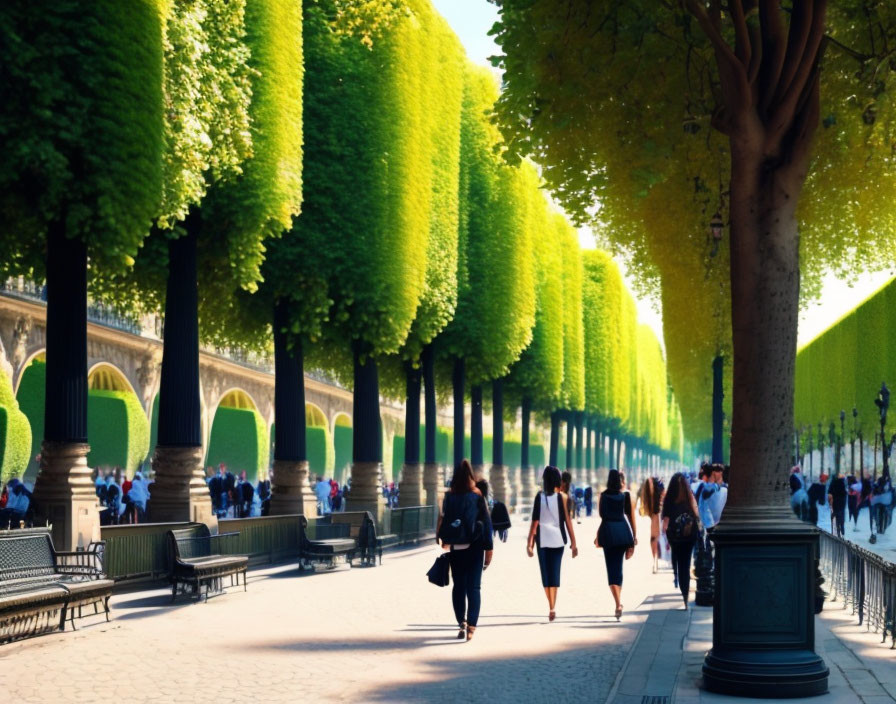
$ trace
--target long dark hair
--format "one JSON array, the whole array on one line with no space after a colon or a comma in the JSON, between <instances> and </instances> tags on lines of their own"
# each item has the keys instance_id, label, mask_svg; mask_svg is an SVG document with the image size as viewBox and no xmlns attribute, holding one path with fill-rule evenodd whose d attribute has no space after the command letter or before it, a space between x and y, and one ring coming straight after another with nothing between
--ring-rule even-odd
<instances>
[{"instance_id":1,"label":"long dark hair","mask_svg":"<svg viewBox=\"0 0 896 704\"><path fill-rule=\"evenodd\" d=\"M464 459L456 467L450 485L450 492L455 494L468 493L472 492L476 487L472 467L468 459Z\"/></svg>"},{"instance_id":2,"label":"long dark hair","mask_svg":"<svg viewBox=\"0 0 896 704\"><path fill-rule=\"evenodd\" d=\"M617 469L611 469L608 474L606 493L612 494L616 494L620 493L622 488L623 474Z\"/></svg>"},{"instance_id":3,"label":"long dark hair","mask_svg":"<svg viewBox=\"0 0 896 704\"><path fill-rule=\"evenodd\" d=\"M687 480L682 472L677 472L672 476L663 501L662 514L668 515L675 504L688 504L692 503L693 497Z\"/></svg>"},{"instance_id":4,"label":"long dark hair","mask_svg":"<svg viewBox=\"0 0 896 704\"><path fill-rule=\"evenodd\" d=\"M545 494L548 495L553 494L561 485L561 475L560 471L557 467L550 465L545 467L543 474L543 489Z\"/></svg>"}]
</instances>

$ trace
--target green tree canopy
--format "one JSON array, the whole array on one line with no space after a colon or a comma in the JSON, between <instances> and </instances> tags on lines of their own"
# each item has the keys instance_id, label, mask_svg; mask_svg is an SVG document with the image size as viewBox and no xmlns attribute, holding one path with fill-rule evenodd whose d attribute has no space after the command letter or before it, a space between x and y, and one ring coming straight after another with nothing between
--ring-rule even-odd
<instances>
[{"instance_id":1,"label":"green tree canopy","mask_svg":"<svg viewBox=\"0 0 896 704\"><path fill-rule=\"evenodd\" d=\"M0 63L3 67L3 99L0 108L0 132L4 146L0 158L0 209L5 223L0 242L0 270L44 277L47 225L53 221L64 222L67 235L85 240L93 267L120 271L131 264L157 210L162 189L163 110L162 93L162 34L165 3L160 0L99 0L89 3L55 3L50 5L14 0L0 7Z\"/></svg>"},{"instance_id":2,"label":"green tree canopy","mask_svg":"<svg viewBox=\"0 0 896 704\"><path fill-rule=\"evenodd\" d=\"M505 165L500 158L500 137L489 116L499 91L489 70L467 65L461 132L460 183L460 221L458 267L458 301L455 316L439 339L439 355L467 360L467 373L473 384L503 376L529 343L535 319L535 283L532 246L535 235L532 226L537 207L539 181L533 165L526 163L514 168Z\"/></svg>"},{"instance_id":3,"label":"green tree canopy","mask_svg":"<svg viewBox=\"0 0 896 704\"><path fill-rule=\"evenodd\" d=\"M561 403L563 408L570 410L583 410L585 406L585 347L583 313L583 288L584 278L582 255L575 229L559 214L553 214L551 225L559 232L562 260L563 324L563 379L561 391Z\"/></svg>"}]
</instances>

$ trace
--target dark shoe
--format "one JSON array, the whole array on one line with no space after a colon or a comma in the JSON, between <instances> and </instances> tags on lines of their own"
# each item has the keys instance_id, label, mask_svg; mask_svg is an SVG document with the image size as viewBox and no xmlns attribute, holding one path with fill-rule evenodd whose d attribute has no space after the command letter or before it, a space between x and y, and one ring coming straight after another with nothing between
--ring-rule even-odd
<instances>
[{"instance_id":1,"label":"dark shoe","mask_svg":"<svg viewBox=\"0 0 896 704\"><path fill-rule=\"evenodd\" d=\"M457 635L457 639L462 640L467 637L466 631L467 627L466 622L459 624L459 631Z\"/></svg>"},{"instance_id":2,"label":"dark shoe","mask_svg":"<svg viewBox=\"0 0 896 704\"><path fill-rule=\"evenodd\" d=\"M620 606L616 608L615 613L615 617L618 623L619 620L620 621L622 613L623 613L623 608L621 604Z\"/></svg>"},{"instance_id":3,"label":"dark shoe","mask_svg":"<svg viewBox=\"0 0 896 704\"><path fill-rule=\"evenodd\" d=\"M550 610L552 611L549 611L549 622L553 622L555 620L556 616L556 612L554 610Z\"/></svg>"}]
</instances>

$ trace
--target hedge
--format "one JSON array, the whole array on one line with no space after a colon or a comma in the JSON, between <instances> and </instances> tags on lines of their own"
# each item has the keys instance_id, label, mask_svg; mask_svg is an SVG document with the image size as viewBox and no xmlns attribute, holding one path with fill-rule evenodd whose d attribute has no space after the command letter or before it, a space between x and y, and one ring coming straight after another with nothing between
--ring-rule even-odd
<instances>
[{"instance_id":1,"label":"hedge","mask_svg":"<svg viewBox=\"0 0 896 704\"><path fill-rule=\"evenodd\" d=\"M23 371L16 397L18 401L20 410L24 413L29 423L31 431L31 443L29 459L25 474L27 479L32 480L37 476L38 464L34 458L40 453L44 432L44 417L46 366L44 361L36 359Z\"/></svg>"},{"instance_id":2,"label":"hedge","mask_svg":"<svg viewBox=\"0 0 896 704\"><path fill-rule=\"evenodd\" d=\"M353 427L341 425L337 424L334 429L333 439L334 445L334 472L341 482L342 480L349 475L352 459Z\"/></svg>"},{"instance_id":3,"label":"hedge","mask_svg":"<svg viewBox=\"0 0 896 704\"><path fill-rule=\"evenodd\" d=\"M30 458L29 454L32 446L31 427L26 416L20 409L17 401L13 393L11 382L7 374L0 369L0 449L3 453L0 457L0 484L5 484L11 477L23 477Z\"/></svg>"},{"instance_id":4,"label":"hedge","mask_svg":"<svg viewBox=\"0 0 896 704\"><path fill-rule=\"evenodd\" d=\"M216 466L223 462L235 475L245 470L248 478L254 482L260 477L266 477L269 459L269 439L264 421L256 410L218 407L212 427L206 461L206 465Z\"/></svg>"},{"instance_id":5,"label":"hedge","mask_svg":"<svg viewBox=\"0 0 896 704\"><path fill-rule=\"evenodd\" d=\"M121 467L131 477L148 455L149 447L149 422L136 396L131 392L90 389L88 393L88 440L90 448L87 460L89 467Z\"/></svg>"}]
</instances>

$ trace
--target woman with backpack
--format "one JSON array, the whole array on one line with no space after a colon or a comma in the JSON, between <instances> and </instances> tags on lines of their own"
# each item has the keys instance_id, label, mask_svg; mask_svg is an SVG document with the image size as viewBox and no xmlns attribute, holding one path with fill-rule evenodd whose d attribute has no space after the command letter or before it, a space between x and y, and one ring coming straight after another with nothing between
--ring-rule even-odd
<instances>
[{"instance_id":1,"label":"woman with backpack","mask_svg":"<svg viewBox=\"0 0 896 704\"><path fill-rule=\"evenodd\" d=\"M449 490L444 498L437 528L437 535L444 549L449 550L449 561L452 580L452 602L459 629L457 639L471 640L476 629L481 605L481 586L482 572L490 564L493 554L492 528L485 499L477 488L470 462L465 458L455 469Z\"/></svg>"},{"instance_id":2,"label":"woman with backpack","mask_svg":"<svg viewBox=\"0 0 896 704\"><path fill-rule=\"evenodd\" d=\"M567 496L560 491L562 481L559 469L550 465L545 468L543 475L543 490L538 492L535 498L531 518L531 525L527 543L527 552L530 558L537 551L543 587L549 604L549 621L552 622L556 616L555 609L558 589L560 585L560 569L564 549L568 534L573 558L578 554L573 527L567 507Z\"/></svg>"},{"instance_id":3,"label":"woman with backpack","mask_svg":"<svg viewBox=\"0 0 896 704\"><path fill-rule=\"evenodd\" d=\"M625 481L624 474L615 468L609 471L606 490L601 493L599 501L598 512L602 520L597 532L595 547L603 548L609 587L615 602L615 618L620 621L623 610L621 599L621 589L623 577L623 558L627 559L631 557L637 544L634 509L629 492L625 491Z\"/></svg>"},{"instance_id":4,"label":"woman with backpack","mask_svg":"<svg viewBox=\"0 0 896 704\"><path fill-rule=\"evenodd\" d=\"M678 579L678 583L684 602L684 608L688 609L691 557L700 529L699 516L695 498L683 473L677 473L672 476L662 504L662 527L671 547L672 560Z\"/></svg>"}]
</instances>

